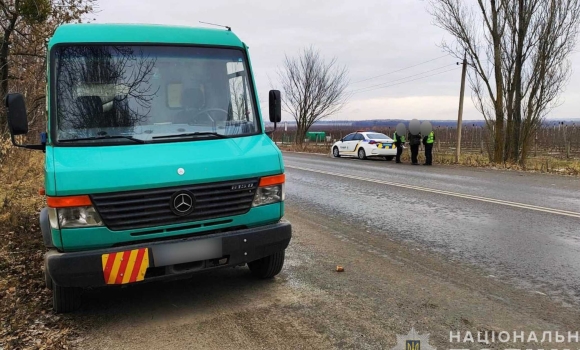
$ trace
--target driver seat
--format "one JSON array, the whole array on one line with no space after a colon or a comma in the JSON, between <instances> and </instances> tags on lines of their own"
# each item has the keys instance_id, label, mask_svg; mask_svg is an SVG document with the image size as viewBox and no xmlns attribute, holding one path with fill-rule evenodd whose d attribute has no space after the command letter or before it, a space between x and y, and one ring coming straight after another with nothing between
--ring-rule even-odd
<instances>
[{"instance_id":1,"label":"driver seat","mask_svg":"<svg viewBox=\"0 0 580 350\"><path fill-rule=\"evenodd\" d=\"M190 88L184 89L181 95L181 105L183 109L175 115L174 123L179 124L186 124L194 122L194 116L204 107L205 103L205 97L203 91L198 87L196 88Z\"/></svg>"}]
</instances>

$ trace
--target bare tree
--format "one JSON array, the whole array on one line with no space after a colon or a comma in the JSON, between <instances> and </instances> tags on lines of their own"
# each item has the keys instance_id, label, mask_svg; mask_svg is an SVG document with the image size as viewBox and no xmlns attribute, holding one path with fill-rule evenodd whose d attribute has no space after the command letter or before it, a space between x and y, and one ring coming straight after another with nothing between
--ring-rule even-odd
<instances>
[{"instance_id":1,"label":"bare tree","mask_svg":"<svg viewBox=\"0 0 580 350\"><path fill-rule=\"evenodd\" d=\"M32 120L36 118L43 112L45 93L45 83L38 77L44 77L46 70L46 40L51 36L58 25L71 22L80 22L84 15L92 12L94 0L0 0L0 98L4 97L9 90L26 92L25 96ZM4 134L7 130L6 126L5 113L0 113L0 131Z\"/></svg>"},{"instance_id":2,"label":"bare tree","mask_svg":"<svg viewBox=\"0 0 580 350\"><path fill-rule=\"evenodd\" d=\"M59 65L59 73L56 80L58 109L57 116L59 127L77 129L82 129L100 127L132 127L146 119L151 109L151 102L159 90L154 90L150 81L156 60L145 54L142 50L127 46L71 46L58 49L56 55ZM79 102L78 90L74 87L79 87L79 82L99 82L101 91L91 91L88 99L82 95ZM102 94L96 101L92 93ZM95 118L95 113L99 113L99 118ZM123 91L116 91L119 87ZM102 109L107 106L106 110Z\"/></svg>"},{"instance_id":3,"label":"bare tree","mask_svg":"<svg viewBox=\"0 0 580 350\"><path fill-rule=\"evenodd\" d=\"M475 105L485 118L494 141L493 154L489 157L496 162L508 160L524 164L531 136L549 111L558 103L557 99L569 77L570 69L568 58L576 43L580 13L580 2L576 0L473 0L469 2L462 0L431 0L431 11L436 24L454 36L456 40L455 44L443 43L443 47L460 59L466 52L471 68L470 79Z\"/></svg>"},{"instance_id":4,"label":"bare tree","mask_svg":"<svg viewBox=\"0 0 580 350\"><path fill-rule=\"evenodd\" d=\"M230 104L229 118L232 120L242 120L248 118L247 93L244 88L244 80L240 78L241 79L230 79L230 92L232 100L233 100Z\"/></svg>"},{"instance_id":5,"label":"bare tree","mask_svg":"<svg viewBox=\"0 0 580 350\"><path fill-rule=\"evenodd\" d=\"M513 2L512 6L507 7L506 15L508 20L511 35L511 39L505 40L506 52L504 62L513 68L512 74L506 74L506 80L512 83L505 89L511 98L506 98L506 108L508 116L505 159L524 165L531 136L541 124L545 115L558 103L558 97L568 80L570 73L570 65L568 58L574 48L578 32L578 21L580 17L580 3L575 0L544 0L540 1L518 0Z\"/></svg>"},{"instance_id":6,"label":"bare tree","mask_svg":"<svg viewBox=\"0 0 580 350\"><path fill-rule=\"evenodd\" d=\"M500 162L503 156L504 140L504 84L502 58L502 40L506 27L506 19L504 15L504 10L508 0L477 0L477 5L471 6L464 0L431 0L431 13L435 20L436 25L446 30L456 38L456 44L443 43L442 46L449 52L459 59L466 56L469 64L473 69L469 70L469 80L473 90L477 107L486 119L488 126L493 125L493 132L494 154L490 157L493 161ZM493 107L489 111L489 105Z\"/></svg>"},{"instance_id":7,"label":"bare tree","mask_svg":"<svg viewBox=\"0 0 580 350\"><path fill-rule=\"evenodd\" d=\"M309 129L314 123L339 111L345 104L348 97L345 91L349 83L347 68L338 66L336 58L326 62L314 48L303 49L298 58L291 58L286 55L283 67L278 72L284 95L284 110L292 115L295 119L297 124L296 143L301 146Z\"/></svg>"},{"instance_id":8,"label":"bare tree","mask_svg":"<svg viewBox=\"0 0 580 350\"><path fill-rule=\"evenodd\" d=\"M571 65L568 58L573 51L577 42L580 18L580 2L576 0L542 0L536 9L531 10L532 44L529 54L523 57L522 69L524 78L518 87L521 91L520 95L522 99L521 108L517 112L522 116L516 120L523 119L521 123L516 123L515 127L519 132L518 143L519 149L514 149L512 153L512 160L519 161L523 164L527 156L532 136L543 121L544 117L559 103L558 98L568 81L571 71Z\"/></svg>"}]
</instances>

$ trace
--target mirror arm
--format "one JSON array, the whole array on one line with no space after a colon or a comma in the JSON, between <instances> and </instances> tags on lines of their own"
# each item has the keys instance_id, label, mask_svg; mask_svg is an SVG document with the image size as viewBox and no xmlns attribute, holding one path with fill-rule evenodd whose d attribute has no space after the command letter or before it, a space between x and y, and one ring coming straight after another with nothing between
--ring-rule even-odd
<instances>
[{"instance_id":1,"label":"mirror arm","mask_svg":"<svg viewBox=\"0 0 580 350\"><path fill-rule=\"evenodd\" d=\"M277 123L275 121L274 124L274 129L264 132L267 133L265 134L269 136L271 135L276 131L277 127Z\"/></svg>"},{"instance_id":2,"label":"mirror arm","mask_svg":"<svg viewBox=\"0 0 580 350\"><path fill-rule=\"evenodd\" d=\"M46 148L46 145L42 144L37 144L39 145L24 145L20 146L20 147L33 150L40 150L44 152L45 152Z\"/></svg>"},{"instance_id":3,"label":"mirror arm","mask_svg":"<svg viewBox=\"0 0 580 350\"><path fill-rule=\"evenodd\" d=\"M23 145L16 143L16 141L14 135L11 135L11 140L13 145L20 148L35 150L40 150L44 152L45 152L46 148L46 144L30 145Z\"/></svg>"}]
</instances>

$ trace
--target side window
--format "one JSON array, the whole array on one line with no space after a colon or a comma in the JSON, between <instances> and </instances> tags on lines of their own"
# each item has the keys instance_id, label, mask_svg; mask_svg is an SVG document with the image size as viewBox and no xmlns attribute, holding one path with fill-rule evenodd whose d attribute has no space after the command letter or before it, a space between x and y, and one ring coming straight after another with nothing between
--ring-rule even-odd
<instances>
[{"instance_id":1,"label":"side window","mask_svg":"<svg viewBox=\"0 0 580 350\"><path fill-rule=\"evenodd\" d=\"M364 136L361 134L357 134L354 136L354 140L358 141L360 140L364 140Z\"/></svg>"},{"instance_id":2,"label":"side window","mask_svg":"<svg viewBox=\"0 0 580 350\"><path fill-rule=\"evenodd\" d=\"M355 135L356 134L350 134L346 136L345 136L343 140L344 142L348 141L352 141Z\"/></svg>"},{"instance_id":3,"label":"side window","mask_svg":"<svg viewBox=\"0 0 580 350\"><path fill-rule=\"evenodd\" d=\"M243 120L248 121L253 121L254 118L252 109L249 101L250 97L250 91L245 68L242 62L227 62L227 70L229 77L229 82L230 98L228 112L230 119L241 121Z\"/></svg>"}]
</instances>

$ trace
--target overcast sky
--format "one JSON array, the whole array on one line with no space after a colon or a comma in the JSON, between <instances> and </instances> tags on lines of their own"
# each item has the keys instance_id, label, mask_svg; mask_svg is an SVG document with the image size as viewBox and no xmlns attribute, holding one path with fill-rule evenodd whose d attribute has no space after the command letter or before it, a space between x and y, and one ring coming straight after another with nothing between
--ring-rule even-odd
<instances>
[{"instance_id":1,"label":"overcast sky","mask_svg":"<svg viewBox=\"0 0 580 350\"><path fill-rule=\"evenodd\" d=\"M224 0L197 1L187 0L99 0L96 22L173 24L178 25L203 26L199 21L228 25L249 47L256 81L263 111L267 111L267 92L272 87L276 88L277 71L285 55L296 56L303 47L312 45L327 59L335 57L350 70L351 91L380 84L392 86L354 94L345 108L331 119L351 120L358 119L457 119L457 113L461 71L453 57L439 58L446 54L438 46L443 39L450 40L444 31L434 26L426 7L428 2L420 0L384 0L380 1L362 0L307 0L276 1L254 0L250 1ZM550 118L580 118L580 54L575 54L572 58L574 71L558 108L553 111ZM471 102L471 92L467 88L464 119L482 119ZM371 80L362 80L432 60L431 62ZM409 82L410 80L437 73L441 74Z\"/></svg>"}]
</instances>

